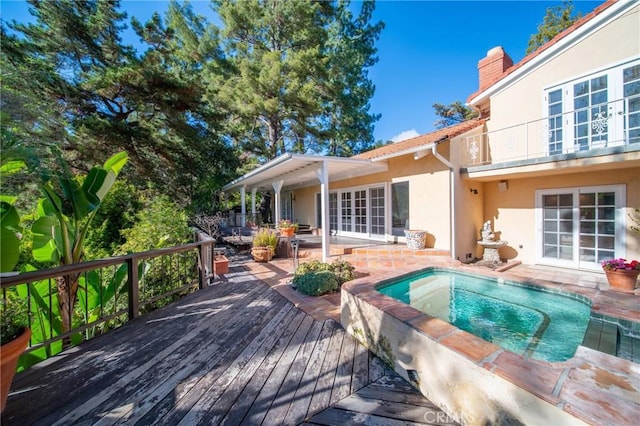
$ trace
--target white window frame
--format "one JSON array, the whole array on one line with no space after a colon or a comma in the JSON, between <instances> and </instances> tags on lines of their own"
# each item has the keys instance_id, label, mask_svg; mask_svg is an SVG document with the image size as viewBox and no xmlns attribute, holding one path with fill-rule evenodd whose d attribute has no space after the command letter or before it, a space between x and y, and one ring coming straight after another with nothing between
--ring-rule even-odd
<instances>
[{"instance_id":1,"label":"white window frame","mask_svg":"<svg viewBox=\"0 0 640 426\"><path fill-rule=\"evenodd\" d=\"M589 192L615 192L615 257L626 257L626 184L621 184L611 185L559 188L535 190L535 239L536 263L543 265L555 266L594 271L602 271L600 264L596 262L581 262L579 258L579 225L580 221L579 214L580 207L579 200L580 193ZM543 196L560 194L573 193L573 216L572 221L574 225L573 234L573 257L572 261L544 257L544 237Z\"/></svg>"},{"instance_id":2,"label":"white window frame","mask_svg":"<svg viewBox=\"0 0 640 426\"><path fill-rule=\"evenodd\" d=\"M338 203L337 219L338 219L336 235L348 237L369 239L379 241L385 241L389 232L389 204L390 202L389 187L386 182L379 182L370 184L352 187L347 187L329 191L330 194L336 194ZM371 207L370 188L382 188L384 192L384 196L385 208L384 212L385 216L384 220L385 224L384 234L372 234L371 229ZM355 204L355 200L354 196L356 191L365 191L367 204L366 209L367 221L366 228L366 233L355 232L355 215L353 211ZM346 192L352 193L351 204L352 209L351 220L351 231L342 231L342 194ZM316 221L319 219L316 216Z\"/></svg>"},{"instance_id":3,"label":"white window frame","mask_svg":"<svg viewBox=\"0 0 640 426\"><path fill-rule=\"evenodd\" d=\"M561 153L570 153L575 152L574 103L574 85L578 83L605 75L607 76L607 98L609 115L607 147L625 145L624 122L625 118L624 113L623 70L640 64L640 59L636 58L616 63L608 67L595 70L589 73L582 74L569 80L543 88L542 117L549 118L548 105L549 93L562 88L563 140ZM544 140L546 153L549 148L548 135ZM596 143L589 149L601 147L606 144Z\"/></svg>"}]
</instances>

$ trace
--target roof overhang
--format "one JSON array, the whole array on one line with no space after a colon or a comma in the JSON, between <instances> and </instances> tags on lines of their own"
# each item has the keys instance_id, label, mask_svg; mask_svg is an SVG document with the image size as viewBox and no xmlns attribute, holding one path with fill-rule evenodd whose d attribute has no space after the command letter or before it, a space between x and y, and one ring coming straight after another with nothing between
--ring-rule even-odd
<instances>
[{"instance_id":1,"label":"roof overhang","mask_svg":"<svg viewBox=\"0 0 640 426\"><path fill-rule=\"evenodd\" d=\"M564 51L591 32L607 24L619 15L636 6L638 2L632 1L618 1L574 31L519 68L507 76L467 101L467 105L476 105L484 101L522 78L533 69L547 62Z\"/></svg>"},{"instance_id":2,"label":"roof overhang","mask_svg":"<svg viewBox=\"0 0 640 426\"><path fill-rule=\"evenodd\" d=\"M247 189L256 189L260 191L273 190L272 183L283 181L282 189L289 190L321 184L317 173L326 161L328 172L328 181L332 182L386 171L389 167L385 161L349 158L286 153L225 185L222 189L226 191L238 190L243 187Z\"/></svg>"}]
</instances>

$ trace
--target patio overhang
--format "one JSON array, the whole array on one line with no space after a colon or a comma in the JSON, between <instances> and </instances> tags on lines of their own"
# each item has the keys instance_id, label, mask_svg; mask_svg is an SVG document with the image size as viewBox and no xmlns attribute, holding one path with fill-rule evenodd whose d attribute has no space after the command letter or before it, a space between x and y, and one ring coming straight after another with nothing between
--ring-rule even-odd
<instances>
[{"instance_id":1,"label":"patio overhang","mask_svg":"<svg viewBox=\"0 0 640 426\"><path fill-rule=\"evenodd\" d=\"M329 254L329 183L333 182L383 172L389 168L386 161L373 161L369 159L364 159L308 155L286 153L231 182L223 187L224 191L240 190L241 194L242 222L243 227L246 222L245 198L247 190L251 190L252 198L252 213L255 213L255 195L258 190L263 191L273 190L275 194L275 209L274 224L280 220L280 193L284 190L293 190L316 185L320 186L322 218L322 241L323 261L327 261Z\"/></svg>"},{"instance_id":2,"label":"patio overhang","mask_svg":"<svg viewBox=\"0 0 640 426\"><path fill-rule=\"evenodd\" d=\"M222 189L226 191L240 190L243 186L248 189L272 190L272 182L282 181L282 190L291 190L320 184L317 172L326 162L328 171L327 182L332 182L386 171L388 166L386 161L375 161L364 159L310 155L286 153L225 185Z\"/></svg>"}]
</instances>

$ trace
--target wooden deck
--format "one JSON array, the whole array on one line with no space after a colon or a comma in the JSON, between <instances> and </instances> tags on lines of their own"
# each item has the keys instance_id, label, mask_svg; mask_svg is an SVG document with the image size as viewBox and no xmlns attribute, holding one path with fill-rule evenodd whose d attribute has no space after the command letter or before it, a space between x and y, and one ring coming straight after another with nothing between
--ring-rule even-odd
<instances>
[{"instance_id":1,"label":"wooden deck","mask_svg":"<svg viewBox=\"0 0 640 426\"><path fill-rule=\"evenodd\" d=\"M316 321L240 266L235 266L227 276L229 280L197 292L167 307L140 318L126 326L67 351L16 376L2 421L2 425L137 424L298 424L306 421L310 424L443 424L443 414L350 336L334 320Z\"/></svg>"}]
</instances>

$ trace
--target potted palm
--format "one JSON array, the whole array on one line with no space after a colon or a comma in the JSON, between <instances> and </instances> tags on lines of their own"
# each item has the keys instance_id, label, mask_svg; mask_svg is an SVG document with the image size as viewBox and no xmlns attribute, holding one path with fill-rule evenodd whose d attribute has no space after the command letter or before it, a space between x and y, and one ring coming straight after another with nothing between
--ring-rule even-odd
<instances>
[{"instance_id":1,"label":"potted palm","mask_svg":"<svg viewBox=\"0 0 640 426\"><path fill-rule=\"evenodd\" d=\"M278 238L274 231L267 228L262 228L257 232L253 238L253 247L251 251L254 260L261 262L266 262L272 259L278 242Z\"/></svg>"},{"instance_id":2,"label":"potted palm","mask_svg":"<svg viewBox=\"0 0 640 426\"><path fill-rule=\"evenodd\" d=\"M633 292L636 284L637 278L640 273L640 262L633 260L629 262L622 258L613 259L602 261L602 266L612 290L627 292Z\"/></svg>"}]
</instances>

